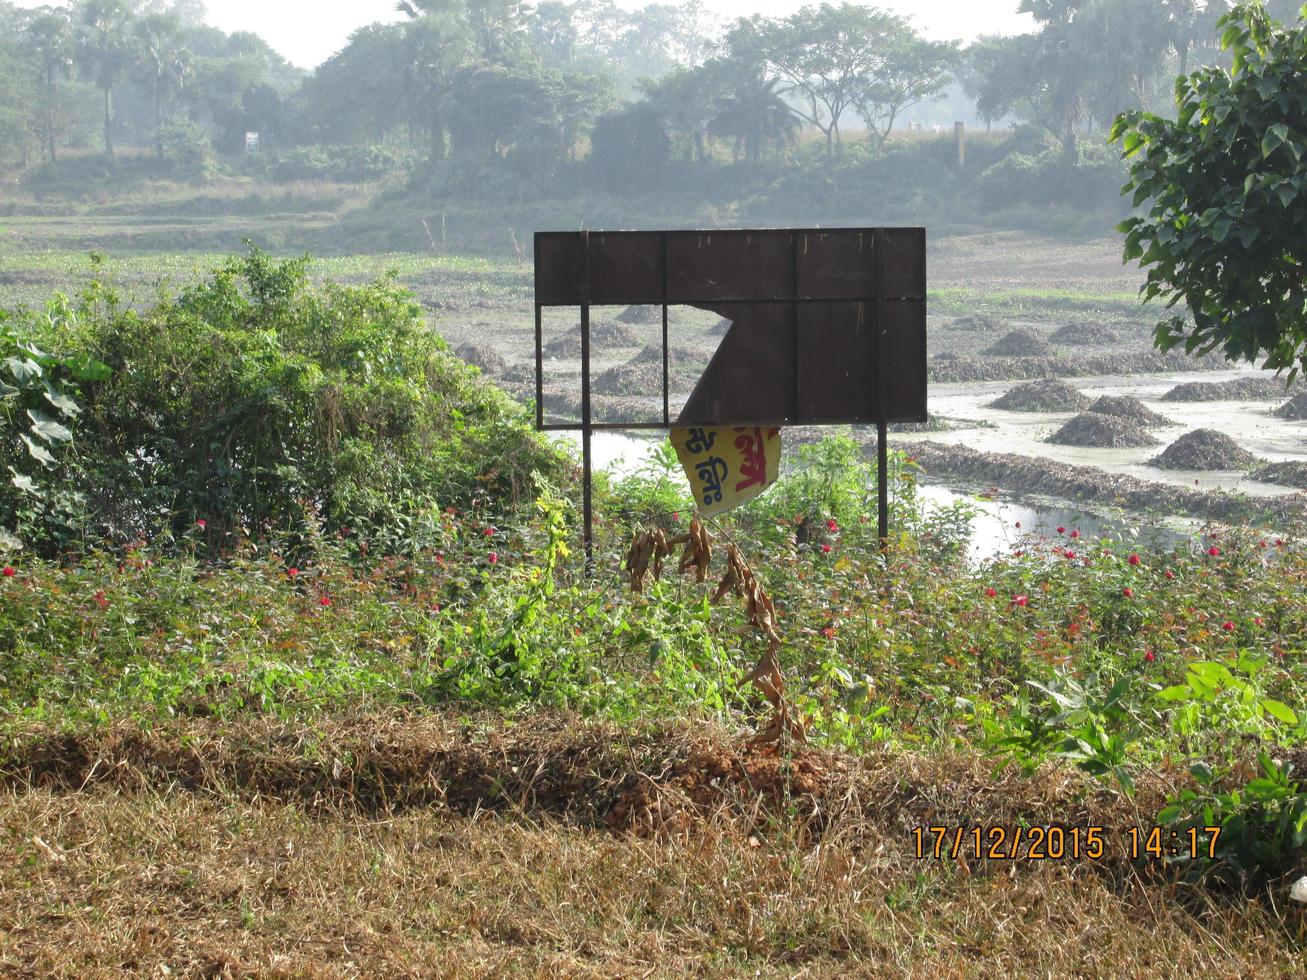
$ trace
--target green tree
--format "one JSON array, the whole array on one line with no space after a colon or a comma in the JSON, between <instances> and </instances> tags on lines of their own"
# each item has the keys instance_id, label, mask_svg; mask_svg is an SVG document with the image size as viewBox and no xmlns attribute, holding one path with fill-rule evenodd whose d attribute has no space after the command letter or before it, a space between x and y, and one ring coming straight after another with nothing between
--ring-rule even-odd
<instances>
[{"instance_id":1,"label":"green tree","mask_svg":"<svg viewBox=\"0 0 1307 980\"><path fill-rule=\"evenodd\" d=\"M1300 231L1307 221L1307 90L1307 29L1301 22L1287 30L1272 20L1259 3L1244 3L1221 20L1221 45L1233 57L1231 70L1208 66L1176 81L1176 119L1136 110L1120 115L1111 134L1132 161L1127 191L1133 191L1136 205L1149 201L1148 211L1122 222L1125 261L1138 260L1147 271L1144 298L1165 298L1169 309L1184 302L1194 322L1177 315L1157 325L1154 344L1166 351L1183 342L1186 352L1200 354L1221 348L1228 359L1248 361L1264 358L1264 366L1294 374L1307 365L1307 248Z\"/></svg>"},{"instance_id":2,"label":"green tree","mask_svg":"<svg viewBox=\"0 0 1307 980\"><path fill-rule=\"evenodd\" d=\"M73 63L74 41L72 26L65 11L57 8L45 8L28 23L25 34L28 47L36 61L39 72L41 91L42 136L47 160L54 162L56 158L58 83L70 75Z\"/></svg>"},{"instance_id":3,"label":"green tree","mask_svg":"<svg viewBox=\"0 0 1307 980\"><path fill-rule=\"evenodd\" d=\"M755 75L740 77L731 87L730 93L719 103L718 111L710 123L711 129L718 134L734 138L733 159L738 160L742 151L746 160L756 162L768 147L781 147L794 140L800 122L780 94L781 82L777 79L765 79Z\"/></svg>"},{"instance_id":4,"label":"green tree","mask_svg":"<svg viewBox=\"0 0 1307 980\"><path fill-rule=\"evenodd\" d=\"M113 157L111 126L112 91L123 79L131 64L131 48L129 38L130 8L126 0L84 0L77 12L79 60L103 94L103 130L105 153Z\"/></svg>"},{"instance_id":5,"label":"green tree","mask_svg":"<svg viewBox=\"0 0 1307 980\"><path fill-rule=\"evenodd\" d=\"M194 76L194 64L189 50L185 45L183 28L180 19L172 14L150 14L136 20L132 25L132 33L135 79L149 91L153 103L156 150L159 159L163 157L162 129L163 125L163 104L165 96L181 91Z\"/></svg>"},{"instance_id":6,"label":"green tree","mask_svg":"<svg viewBox=\"0 0 1307 980\"><path fill-rule=\"evenodd\" d=\"M857 111L867 126L869 134L879 143L884 142L900 114L906 109L939 95L953 78L953 71L958 59L958 45L953 42L931 42L918 37L905 21L891 27L884 39L885 52L881 63L875 68L871 83L856 104Z\"/></svg>"}]
</instances>

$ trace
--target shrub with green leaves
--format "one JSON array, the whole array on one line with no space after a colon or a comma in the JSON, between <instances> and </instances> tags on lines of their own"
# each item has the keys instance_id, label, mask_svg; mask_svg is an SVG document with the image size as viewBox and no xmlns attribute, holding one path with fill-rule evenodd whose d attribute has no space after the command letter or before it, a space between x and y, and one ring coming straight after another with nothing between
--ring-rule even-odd
<instances>
[{"instance_id":1,"label":"shrub with green leaves","mask_svg":"<svg viewBox=\"0 0 1307 980\"><path fill-rule=\"evenodd\" d=\"M78 466L67 476L86 500L86 533L119 543L169 532L176 538L203 519L211 542L222 543L227 532L253 536L297 531L307 510L320 513L330 529L348 527L383 550L403 550L422 534L424 514L473 501L509 501L530 490L533 470L559 479L566 463L532 432L524 412L454 356L425 323L413 296L388 277L365 286L310 285L306 258L278 262L257 250L224 265L176 296L164 295L141 312L128 308L108 284L93 280L74 314L48 326L48 343L72 364L88 359L108 367L102 375L82 381L83 408L73 444Z\"/></svg>"}]
</instances>

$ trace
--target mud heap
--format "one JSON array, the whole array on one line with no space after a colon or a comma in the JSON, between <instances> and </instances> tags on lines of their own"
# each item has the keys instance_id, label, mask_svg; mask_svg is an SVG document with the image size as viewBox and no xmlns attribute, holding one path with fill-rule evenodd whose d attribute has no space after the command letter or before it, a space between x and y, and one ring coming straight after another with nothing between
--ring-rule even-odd
<instances>
[{"instance_id":1,"label":"mud heap","mask_svg":"<svg viewBox=\"0 0 1307 980\"><path fill-rule=\"evenodd\" d=\"M534 362L517 362L507 369L501 376L501 380L505 382L534 385L536 376Z\"/></svg>"},{"instance_id":2,"label":"mud heap","mask_svg":"<svg viewBox=\"0 0 1307 980\"><path fill-rule=\"evenodd\" d=\"M1211 429L1197 429L1183 435L1150 462L1163 469L1180 470L1226 470L1247 469L1259 461L1254 455L1244 450L1228 435Z\"/></svg>"},{"instance_id":3,"label":"mud heap","mask_svg":"<svg viewBox=\"0 0 1307 980\"><path fill-rule=\"evenodd\" d=\"M1283 380L1257 376L1218 382L1191 382L1178 385L1161 397L1164 402L1199 402L1208 401L1276 399L1284 397L1288 390Z\"/></svg>"},{"instance_id":4,"label":"mud heap","mask_svg":"<svg viewBox=\"0 0 1307 980\"><path fill-rule=\"evenodd\" d=\"M1121 418L1136 422L1142 426L1162 426L1174 424L1169 419L1149 409L1139 399L1129 396L1102 396L1089 407L1089 412Z\"/></svg>"},{"instance_id":5,"label":"mud heap","mask_svg":"<svg viewBox=\"0 0 1307 980\"><path fill-rule=\"evenodd\" d=\"M989 347L983 350L982 354L989 356L1018 357L1042 357L1052 355L1052 350L1048 343L1039 335L1027 329L1017 329L1006 334Z\"/></svg>"},{"instance_id":6,"label":"mud heap","mask_svg":"<svg viewBox=\"0 0 1307 980\"><path fill-rule=\"evenodd\" d=\"M993 407L1009 411L1036 412L1059 412L1082 411L1089 407L1090 399L1071 385L1053 378L1047 378L1019 385L989 404Z\"/></svg>"},{"instance_id":7,"label":"mud heap","mask_svg":"<svg viewBox=\"0 0 1307 980\"><path fill-rule=\"evenodd\" d=\"M636 324L640 325L661 324L662 320L661 307L656 305L642 305L638 306L630 306L615 318L623 324ZM672 312L669 308L669 319L672 319Z\"/></svg>"},{"instance_id":8,"label":"mud heap","mask_svg":"<svg viewBox=\"0 0 1307 980\"><path fill-rule=\"evenodd\" d=\"M628 361L627 365L637 365L649 363L661 365L663 356L663 350L661 342L648 344ZM669 367L684 367L692 364L695 359L687 349L681 347L668 345L668 359Z\"/></svg>"},{"instance_id":9,"label":"mud heap","mask_svg":"<svg viewBox=\"0 0 1307 980\"><path fill-rule=\"evenodd\" d=\"M1275 409L1274 414L1281 418L1294 421L1307 420L1307 392L1303 392L1293 396L1290 400Z\"/></svg>"},{"instance_id":10,"label":"mud heap","mask_svg":"<svg viewBox=\"0 0 1307 980\"><path fill-rule=\"evenodd\" d=\"M662 370L661 363L645 361L619 365L602 372L593 382L594 391L603 394L629 396L647 396L662 395Z\"/></svg>"},{"instance_id":11,"label":"mud heap","mask_svg":"<svg viewBox=\"0 0 1307 980\"><path fill-rule=\"evenodd\" d=\"M468 343L455 347L455 353L465 362L479 368L483 373L498 375L503 373L507 367L505 360L496 350L482 345Z\"/></svg>"},{"instance_id":12,"label":"mud heap","mask_svg":"<svg viewBox=\"0 0 1307 980\"><path fill-rule=\"evenodd\" d=\"M579 358L581 345L579 330L573 329L546 342L543 346L543 355L548 358L571 357Z\"/></svg>"},{"instance_id":13,"label":"mud heap","mask_svg":"<svg viewBox=\"0 0 1307 980\"><path fill-rule=\"evenodd\" d=\"M1139 423L1130 419L1090 412L1084 412L1070 420L1046 440L1050 443L1089 448L1132 448L1157 445L1158 441Z\"/></svg>"},{"instance_id":14,"label":"mud heap","mask_svg":"<svg viewBox=\"0 0 1307 980\"><path fill-rule=\"evenodd\" d=\"M1269 463L1253 471L1250 475L1254 480L1307 491L1307 462L1287 462Z\"/></svg>"},{"instance_id":15,"label":"mud heap","mask_svg":"<svg viewBox=\"0 0 1307 980\"><path fill-rule=\"evenodd\" d=\"M591 333L592 343L608 347L637 347L649 337L649 331L638 331L623 323L611 320L604 320L591 323Z\"/></svg>"},{"instance_id":16,"label":"mud heap","mask_svg":"<svg viewBox=\"0 0 1307 980\"><path fill-rule=\"evenodd\" d=\"M991 315L982 313L965 315L953 320L949 326L953 329L977 332L996 332L1002 329L1004 325L1003 321Z\"/></svg>"},{"instance_id":17,"label":"mud heap","mask_svg":"<svg viewBox=\"0 0 1307 980\"><path fill-rule=\"evenodd\" d=\"M1113 331L1104 325L1089 321L1077 321L1067 324L1055 331L1049 338L1052 343L1064 345L1077 346L1106 345L1120 342L1120 337Z\"/></svg>"}]
</instances>

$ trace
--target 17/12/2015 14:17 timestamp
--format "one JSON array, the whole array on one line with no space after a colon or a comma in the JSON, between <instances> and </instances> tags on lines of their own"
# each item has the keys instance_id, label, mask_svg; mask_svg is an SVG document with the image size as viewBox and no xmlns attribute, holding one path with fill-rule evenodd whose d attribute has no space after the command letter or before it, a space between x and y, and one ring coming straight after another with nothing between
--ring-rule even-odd
<instances>
[{"instance_id":1,"label":"17/12/2015 14:17 timestamp","mask_svg":"<svg viewBox=\"0 0 1307 980\"><path fill-rule=\"evenodd\" d=\"M1098 860L1124 857L1130 860L1183 860L1215 857L1221 827L1191 827L1177 830L1156 825L1121 829L1096 826L1047 826L959 825L955 826L917 826L910 831L914 857L919 860L965 859L1015 861L1028 860Z\"/></svg>"}]
</instances>

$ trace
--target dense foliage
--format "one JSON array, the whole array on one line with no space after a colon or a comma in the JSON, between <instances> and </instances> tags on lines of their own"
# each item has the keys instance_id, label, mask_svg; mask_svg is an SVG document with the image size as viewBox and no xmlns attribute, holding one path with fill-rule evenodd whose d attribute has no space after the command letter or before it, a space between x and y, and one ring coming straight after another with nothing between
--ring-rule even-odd
<instances>
[{"instance_id":1,"label":"dense foliage","mask_svg":"<svg viewBox=\"0 0 1307 980\"><path fill-rule=\"evenodd\" d=\"M1222 45L1234 58L1231 72L1206 67L1176 82L1176 120L1138 111L1122 115L1112 133L1133 160L1127 192L1133 190L1136 205L1148 200L1148 213L1123 221L1126 260L1138 259L1149 271L1143 295L1185 305L1192 319L1176 316L1158 325L1155 342L1164 350L1183 343L1187 352L1202 354L1220 347L1231 360L1264 361L1266 367L1296 372L1307 365L1307 279L1303 272L1304 248L1297 230L1307 218L1307 136L1302 123L1307 104L1303 81L1307 65L1307 28L1279 29L1259 4L1243 4L1220 23Z\"/></svg>"},{"instance_id":2,"label":"dense foliage","mask_svg":"<svg viewBox=\"0 0 1307 980\"><path fill-rule=\"evenodd\" d=\"M165 534L180 538L202 520L206 536L219 546L227 534L287 534L316 512L332 531L343 526L391 546L421 540L444 507L486 497L513 500L529 490L532 471L560 479L562 462L530 431L524 413L455 357L427 327L413 297L388 278L363 287L309 284L306 259L276 261L256 251L229 261L199 282L140 311L127 307L108 283L95 278L74 306L58 297L43 314L14 320L13 331L31 334L18 356L4 362L31 393L8 412L6 448L13 457L29 454L48 468L46 502L62 487L58 516L29 502L31 488L18 478L0 495L13 530L35 547L57 551L84 537L121 543ZM77 381L72 401L46 385L41 373L62 368ZM62 424L32 408L42 396L66 416ZM39 340L59 354L47 356L31 345ZM55 460L55 443L72 443Z\"/></svg>"}]
</instances>

